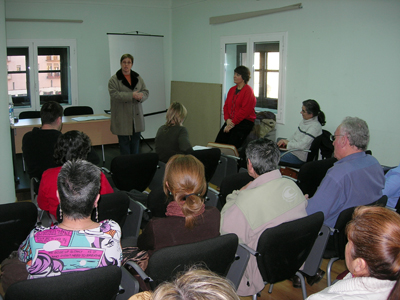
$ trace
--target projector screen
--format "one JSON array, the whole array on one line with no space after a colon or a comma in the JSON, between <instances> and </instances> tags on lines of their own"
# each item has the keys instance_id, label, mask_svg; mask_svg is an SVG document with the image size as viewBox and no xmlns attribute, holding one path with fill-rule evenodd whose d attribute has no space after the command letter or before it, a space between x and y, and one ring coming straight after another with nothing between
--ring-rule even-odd
<instances>
[{"instance_id":1,"label":"projector screen","mask_svg":"<svg viewBox=\"0 0 400 300\"><path fill-rule=\"evenodd\" d=\"M164 71L164 61L163 40L163 36L141 35L108 33L110 60L110 66L111 76L115 74L120 68L120 59L123 54L130 53L134 58L132 70L138 73L143 79L149 92L149 97L143 104L143 110L145 115L161 112L165 112L166 108L165 82Z\"/></svg>"}]
</instances>

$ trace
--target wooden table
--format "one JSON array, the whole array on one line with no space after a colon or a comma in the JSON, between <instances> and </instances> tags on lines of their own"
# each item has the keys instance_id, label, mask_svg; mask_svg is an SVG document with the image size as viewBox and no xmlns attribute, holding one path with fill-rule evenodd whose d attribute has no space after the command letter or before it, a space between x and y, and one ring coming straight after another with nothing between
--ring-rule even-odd
<instances>
[{"instance_id":1,"label":"wooden table","mask_svg":"<svg viewBox=\"0 0 400 300\"><path fill-rule=\"evenodd\" d=\"M104 114L98 114L100 115L70 116L63 116L62 119L63 124L62 128L62 132L64 133L71 130L78 130L83 132L87 134L90 138L93 146L100 145L114 144L118 143L118 139L117 135L112 134L110 130L110 115ZM22 153L22 139L25 133L29 132L35 127L41 127L41 118L35 119L25 119L19 120L19 122L11 126L13 134L15 145L15 153ZM95 117L97 116L107 116L108 119L93 120L85 121L75 121L71 118L82 117Z\"/></svg>"}]
</instances>

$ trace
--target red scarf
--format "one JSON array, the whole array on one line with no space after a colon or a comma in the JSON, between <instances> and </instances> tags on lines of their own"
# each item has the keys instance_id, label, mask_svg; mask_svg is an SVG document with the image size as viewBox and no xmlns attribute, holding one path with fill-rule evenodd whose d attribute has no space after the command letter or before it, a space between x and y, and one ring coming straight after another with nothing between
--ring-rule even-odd
<instances>
[{"instance_id":1,"label":"red scarf","mask_svg":"<svg viewBox=\"0 0 400 300\"><path fill-rule=\"evenodd\" d=\"M179 205L177 201L173 201L168 204L166 213L165 214L166 216L170 216L187 217L183 214L182 209L183 204L184 206L185 201L180 201L180 203ZM201 208L199 212L194 216L197 216L203 214L205 210L205 204L203 203Z\"/></svg>"}]
</instances>

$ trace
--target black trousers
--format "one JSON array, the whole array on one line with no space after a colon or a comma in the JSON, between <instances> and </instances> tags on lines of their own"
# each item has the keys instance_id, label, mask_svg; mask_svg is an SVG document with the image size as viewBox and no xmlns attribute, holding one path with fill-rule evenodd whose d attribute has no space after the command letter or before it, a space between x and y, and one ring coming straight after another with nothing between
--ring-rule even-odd
<instances>
[{"instance_id":1,"label":"black trousers","mask_svg":"<svg viewBox=\"0 0 400 300\"><path fill-rule=\"evenodd\" d=\"M240 148L248 135L251 131L254 125L254 122L245 119L233 127L229 132L225 133L224 130L227 124L225 122L224 124L220 130L216 138L215 142L218 143L233 145L238 149Z\"/></svg>"}]
</instances>

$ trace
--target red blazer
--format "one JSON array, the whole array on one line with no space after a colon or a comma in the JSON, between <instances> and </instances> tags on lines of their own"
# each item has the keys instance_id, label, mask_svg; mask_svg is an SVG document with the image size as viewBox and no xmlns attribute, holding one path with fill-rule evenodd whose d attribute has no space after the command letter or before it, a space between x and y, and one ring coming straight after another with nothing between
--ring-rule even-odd
<instances>
[{"instance_id":1,"label":"red blazer","mask_svg":"<svg viewBox=\"0 0 400 300\"><path fill-rule=\"evenodd\" d=\"M245 84L239 93L235 96L236 86L234 86L229 90L224 106L224 121L231 119L235 126L245 119L253 122L256 118L255 110L256 100L254 93L251 87L247 84Z\"/></svg>"}]
</instances>

